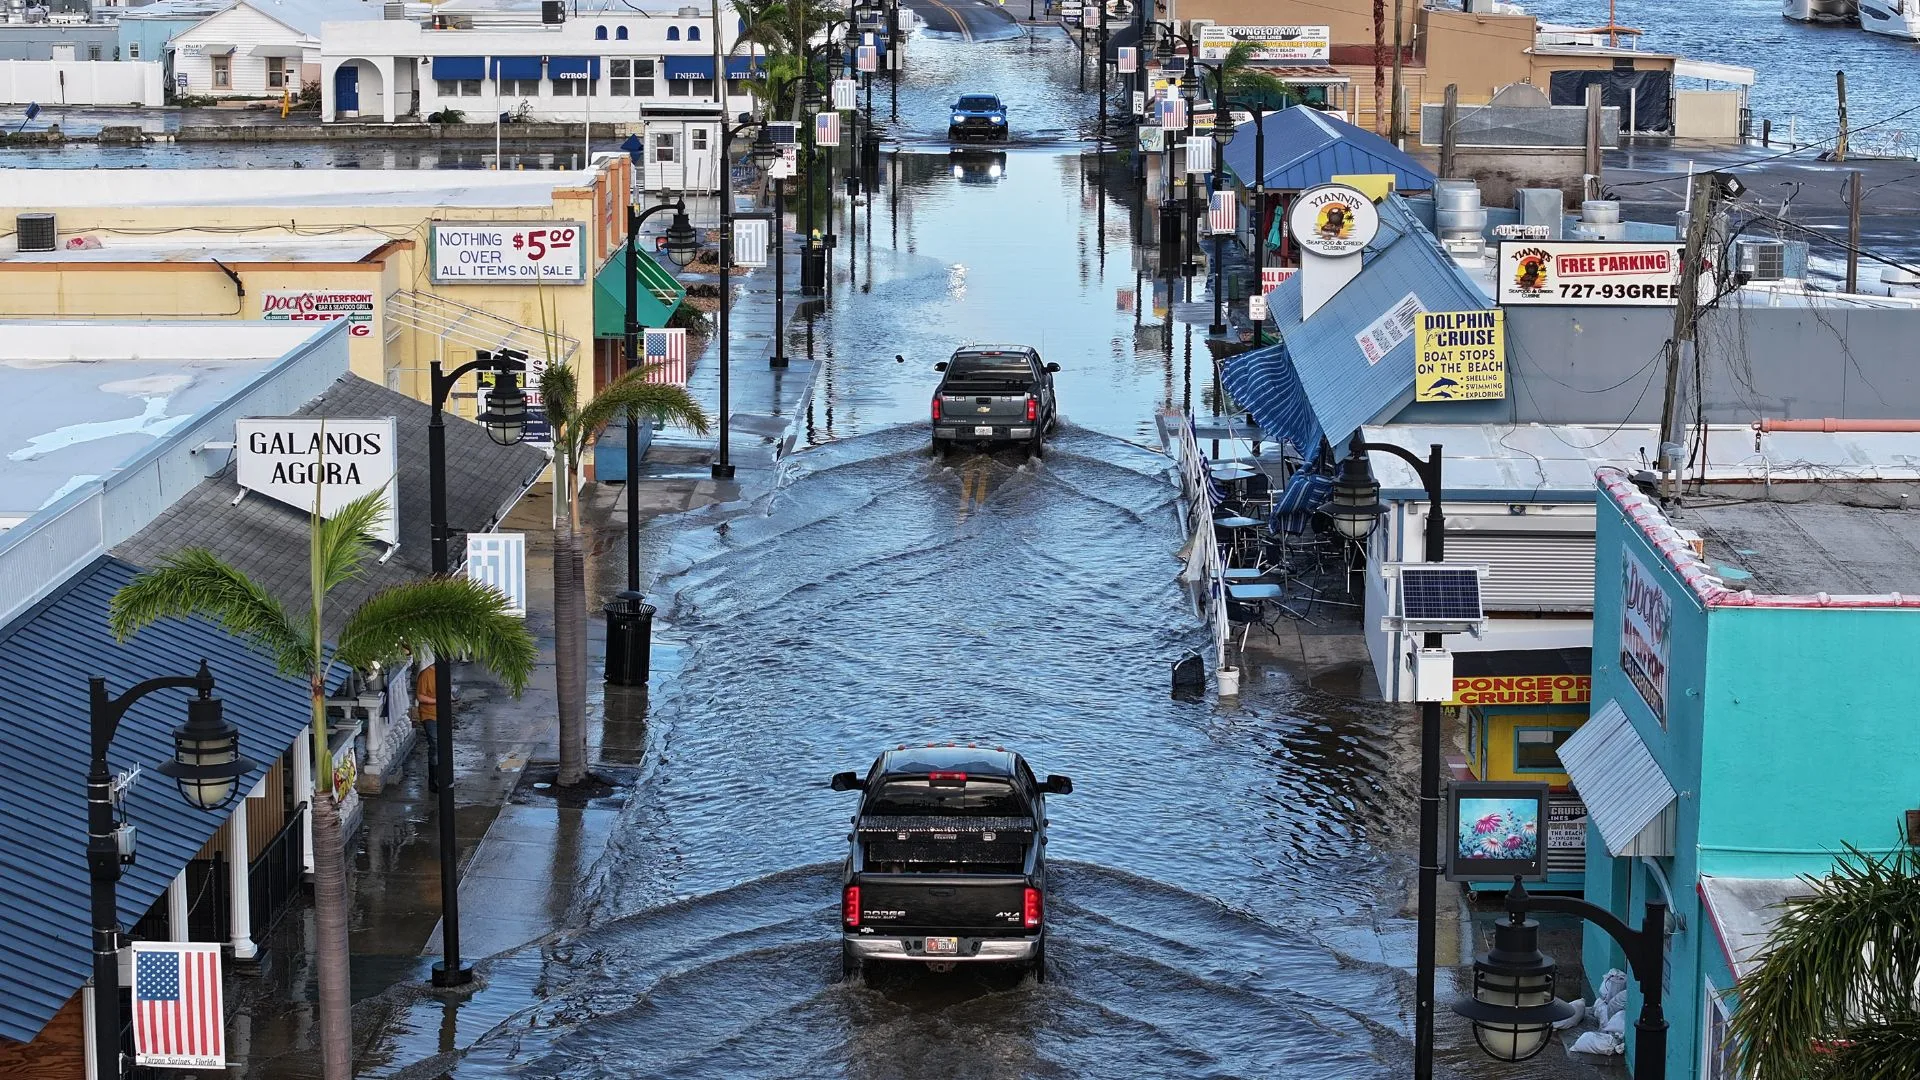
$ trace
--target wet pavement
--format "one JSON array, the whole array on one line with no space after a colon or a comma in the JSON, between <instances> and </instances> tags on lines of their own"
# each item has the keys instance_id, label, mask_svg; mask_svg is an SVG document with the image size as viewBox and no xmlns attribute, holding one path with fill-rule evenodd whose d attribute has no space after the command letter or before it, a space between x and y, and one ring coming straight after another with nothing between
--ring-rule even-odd
<instances>
[{"instance_id":1,"label":"wet pavement","mask_svg":"<svg viewBox=\"0 0 1920 1080\"><path fill-rule=\"evenodd\" d=\"M1158 407L1206 409L1211 379L1204 285L1174 282L1170 326L1136 263L1129 165L1091 154L1092 99L1077 90L1077 53L1056 30L997 42L916 40L879 192L841 220L832 303L788 330L795 368L775 383L758 350L735 338L737 485L712 485L690 439L668 438L647 473L699 510L649 521L642 532L645 578L659 613L651 697L603 699L593 673L594 771L619 781L602 801L563 807L519 775L471 861L463 897L474 937L504 950L481 961L475 992L440 995L421 987L422 956L363 954L355 971L362 1075L406 1077L1404 1077L1410 1070L1414 731L1409 710L1370 701L1354 664L1252 663L1238 701L1177 701L1167 693L1170 663L1206 643L1176 577L1180 510L1153 432ZM935 738L1000 742L1077 785L1052 811L1049 981L991 969L840 979L835 902L851 799L826 789L829 773L863 768L882 747ZM1057 363L1064 427L1041 460L1010 452L931 458L922 419L937 360L967 341L1031 342ZM1015 108L1016 140L1005 153L951 155L940 135L951 96L979 87L1001 91ZM1441 1057L1449 1077L1585 1077L1559 1048L1522 1067L1494 1066L1444 1014ZM624 584L617 491L592 489L591 596ZM306 1077L313 1063L297 1050L312 1021L300 1012L272 1022L285 1052L259 1060L249 1076ZM543 754L539 741L462 752L478 786L513 753ZM396 883L392 910L430 909L438 878ZM735 326L750 335L766 313L759 294ZM712 400L712 362L695 366L695 395ZM356 917L357 934L400 919L369 910ZM1446 966L1468 946L1447 919ZM812 387L802 413L781 404ZM306 993L296 966L284 992Z\"/></svg>"}]
</instances>

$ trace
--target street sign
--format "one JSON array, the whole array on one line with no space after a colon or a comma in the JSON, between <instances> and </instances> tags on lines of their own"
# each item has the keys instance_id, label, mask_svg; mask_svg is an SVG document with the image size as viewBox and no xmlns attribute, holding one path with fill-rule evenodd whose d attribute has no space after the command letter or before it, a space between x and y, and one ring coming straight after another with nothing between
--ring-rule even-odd
<instances>
[{"instance_id":1,"label":"street sign","mask_svg":"<svg viewBox=\"0 0 1920 1080\"><path fill-rule=\"evenodd\" d=\"M1147 95L1142 91L1132 91L1132 116L1145 116Z\"/></svg>"},{"instance_id":2,"label":"street sign","mask_svg":"<svg viewBox=\"0 0 1920 1080\"><path fill-rule=\"evenodd\" d=\"M1143 125L1138 128L1139 149L1143 152L1159 153L1165 150L1165 129L1161 127L1152 125Z\"/></svg>"},{"instance_id":3,"label":"street sign","mask_svg":"<svg viewBox=\"0 0 1920 1080\"><path fill-rule=\"evenodd\" d=\"M1249 319L1256 323L1264 322L1268 316L1268 303L1265 294L1256 293L1248 297L1248 311Z\"/></svg>"}]
</instances>

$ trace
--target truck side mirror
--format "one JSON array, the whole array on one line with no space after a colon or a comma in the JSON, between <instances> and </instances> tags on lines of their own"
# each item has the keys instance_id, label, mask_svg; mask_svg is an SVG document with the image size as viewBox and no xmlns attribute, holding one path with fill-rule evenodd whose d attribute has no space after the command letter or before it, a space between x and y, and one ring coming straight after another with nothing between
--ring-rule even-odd
<instances>
[{"instance_id":1,"label":"truck side mirror","mask_svg":"<svg viewBox=\"0 0 1920 1080\"><path fill-rule=\"evenodd\" d=\"M1041 787L1045 793L1062 795L1071 794L1073 790L1073 783L1069 777L1057 774L1049 774Z\"/></svg>"},{"instance_id":2,"label":"truck side mirror","mask_svg":"<svg viewBox=\"0 0 1920 1080\"><path fill-rule=\"evenodd\" d=\"M1044 366L1048 372L1059 372L1061 368L1060 364L1051 361Z\"/></svg>"},{"instance_id":3,"label":"truck side mirror","mask_svg":"<svg viewBox=\"0 0 1920 1080\"><path fill-rule=\"evenodd\" d=\"M834 774L830 781L830 788L835 791L864 790L866 786L865 781L859 777L854 772L848 771Z\"/></svg>"},{"instance_id":4,"label":"truck side mirror","mask_svg":"<svg viewBox=\"0 0 1920 1080\"><path fill-rule=\"evenodd\" d=\"M948 362L942 361L943 362L937 362L932 368L937 372L945 372L948 368Z\"/></svg>"}]
</instances>

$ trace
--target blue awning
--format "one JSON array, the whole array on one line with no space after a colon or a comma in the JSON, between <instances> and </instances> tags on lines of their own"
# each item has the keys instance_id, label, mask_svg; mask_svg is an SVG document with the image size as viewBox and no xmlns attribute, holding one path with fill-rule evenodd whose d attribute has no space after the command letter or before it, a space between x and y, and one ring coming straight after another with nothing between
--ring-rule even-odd
<instances>
[{"instance_id":1,"label":"blue awning","mask_svg":"<svg viewBox=\"0 0 1920 1080\"><path fill-rule=\"evenodd\" d=\"M671 80L691 80L712 79L714 70L713 58L709 56L668 56L663 58L664 78Z\"/></svg>"},{"instance_id":2,"label":"blue awning","mask_svg":"<svg viewBox=\"0 0 1920 1080\"><path fill-rule=\"evenodd\" d=\"M729 81L755 77L762 73L763 67L763 58L758 56L748 56L744 57L727 57L727 72Z\"/></svg>"},{"instance_id":3,"label":"blue awning","mask_svg":"<svg viewBox=\"0 0 1920 1080\"><path fill-rule=\"evenodd\" d=\"M548 58L547 69L550 78L561 79L570 76L585 76L591 79L599 79L601 60L596 57L553 56Z\"/></svg>"},{"instance_id":4,"label":"blue awning","mask_svg":"<svg viewBox=\"0 0 1920 1080\"><path fill-rule=\"evenodd\" d=\"M1435 174L1414 158L1375 133L1306 106L1295 106L1263 116L1260 122L1265 131L1265 184L1268 189L1301 190L1329 182L1334 175L1392 173L1399 192L1431 190ZM1257 180L1259 134L1251 123L1237 127L1235 136L1223 152L1223 163L1243 185L1250 186Z\"/></svg>"},{"instance_id":5,"label":"blue awning","mask_svg":"<svg viewBox=\"0 0 1920 1080\"><path fill-rule=\"evenodd\" d=\"M526 80L538 80L542 78L542 65L541 58L537 57L496 57L492 58L493 77L497 79Z\"/></svg>"},{"instance_id":6,"label":"blue awning","mask_svg":"<svg viewBox=\"0 0 1920 1080\"><path fill-rule=\"evenodd\" d=\"M1253 414L1262 431L1270 434L1275 441L1291 443L1301 456L1311 458L1317 452L1322 435L1320 424L1302 388L1286 346L1284 342L1231 357L1223 367L1222 382L1233 401Z\"/></svg>"},{"instance_id":7,"label":"blue awning","mask_svg":"<svg viewBox=\"0 0 1920 1080\"><path fill-rule=\"evenodd\" d=\"M486 69L485 58L478 56L441 56L432 58L430 66L432 77L439 80L453 81L458 80L480 80L486 78Z\"/></svg>"},{"instance_id":8,"label":"blue awning","mask_svg":"<svg viewBox=\"0 0 1920 1080\"><path fill-rule=\"evenodd\" d=\"M266 656L207 620L164 619L119 645L107 627L111 599L138 571L128 563L104 557L0 632L0 761L6 762L9 797L0 801L0 826L9 842L0 847L0 874L9 883L0 908L0 1035L16 1042L31 1042L91 975L86 789L89 754L88 678L102 676L113 694L158 675L190 675L206 659L227 719L241 730L241 752L258 763L239 783L248 791L311 720L306 680L283 677ZM151 770L174 756L172 729L184 720L189 691L161 691L137 702L124 718L108 752L112 769L147 768L126 796L127 819L138 829L138 861L126 867L117 889L118 920L123 928L135 925L228 817L230 811L204 812L189 806L172 783Z\"/></svg>"}]
</instances>

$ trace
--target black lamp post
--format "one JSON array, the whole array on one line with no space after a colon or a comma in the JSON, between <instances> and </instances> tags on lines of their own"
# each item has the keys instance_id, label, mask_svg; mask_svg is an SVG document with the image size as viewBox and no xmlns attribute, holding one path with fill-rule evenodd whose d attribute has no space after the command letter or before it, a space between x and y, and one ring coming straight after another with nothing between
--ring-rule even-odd
<instances>
[{"instance_id":1,"label":"black lamp post","mask_svg":"<svg viewBox=\"0 0 1920 1080\"><path fill-rule=\"evenodd\" d=\"M1517 878L1506 898L1508 920L1496 925L1494 948L1475 959L1473 996L1455 1001L1453 1012L1473 1022L1476 1040L1489 1055L1505 1061L1522 1061L1540 1052L1552 1038L1553 1024L1574 1015L1572 1007L1554 995L1556 964L1537 949L1537 924L1525 917L1530 910L1571 914L1599 926L1621 946L1643 997L1635 1028L1637 1038L1634 1080L1665 1080L1668 1025L1663 1013L1662 975L1667 907L1663 901L1648 901L1637 932L1605 908L1574 897L1532 897Z\"/></svg>"},{"instance_id":2,"label":"black lamp post","mask_svg":"<svg viewBox=\"0 0 1920 1080\"><path fill-rule=\"evenodd\" d=\"M1224 154L1235 135L1235 126L1225 92L1224 73L1216 64L1213 68L1216 82L1213 127L1211 133L1215 148L1212 187L1215 195L1225 191L1224 168ZM1225 280L1223 253L1225 248L1223 235L1215 231L1213 239L1214 287L1214 319L1209 329L1211 334L1217 336L1227 332L1225 309ZM1221 409L1218 379L1218 363L1216 363L1216 411Z\"/></svg>"},{"instance_id":3,"label":"black lamp post","mask_svg":"<svg viewBox=\"0 0 1920 1080\"><path fill-rule=\"evenodd\" d=\"M830 245L830 229L816 229L815 191L817 184L813 171L817 150L815 119L828 105L825 90L816 82L816 65L829 64L829 57L836 45L834 30L843 20L834 20L825 27L825 40L806 50L807 65L803 75L802 106L807 116L806 147L805 237L807 246L802 265L801 286L803 295L819 295L825 292L828 278L826 247ZM826 188L832 191L832 154L826 158L827 169ZM830 78L831 72L817 72L821 78ZM820 231L823 239L817 243L813 234Z\"/></svg>"},{"instance_id":4,"label":"black lamp post","mask_svg":"<svg viewBox=\"0 0 1920 1080\"><path fill-rule=\"evenodd\" d=\"M783 369L790 366L784 350L784 209L785 182L781 178L767 177L774 201L773 215L769 230L769 241L773 249L775 305L773 331L774 350L769 359L770 369ZM770 124L761 121L750 152L753 161L764 175L781 156L780 147L772 141Z\"/></svg>"},{"instance_id":5,"label":"black lamp post","mask_svg":"<svg viewBox=\"0 0 1920 1080\"><path fill-rule=\"evenodd\" d=\"M1432 1079L1438 882L1440 874L1438 846L1440 809L1439 777L1441 705L1437 701L1421 703L1421 752L1415 1044L1414 1075L1417 1080ZM1432 444L1426 460L1395 444L1366 442L1356 430L1334 485L1327 509L1339 534L1352 541L1364 541L1375 529L1381 516L1380 487L1372 473L1367 455L1371 451L1387 452L1406 461L1420 478L1429 503L1425 538L1425 562L1444 562L1444 519L1442 513L1442 445ZM1441 632L1427 631L1423 647L1437 650L1443 647Z\"/></svg>"},{"instance_id":6,"label":"black lamp post","mask_svg":"<svg viewBox=\"0 0 1920 1080\"><path fill-rule=\"evenodd\" d=\"M1264 287L1264 259L1266 244L1265 213L1265 163L1264 116L1259 103L1229 102L1230 107L1246 108L1254 119L1256 167L1253 195L1253 219L1251 232L1253 265L1253 290L1259 294ZM1259 341L1259 326L1255 325L1255 342Z\"/></svg>"},{"instance_id":7,"label":"black lamp post","mask_svg":"<svg viewBox=\"0 0 1920 1080\"><path fill-rule=\"evenodd\" d=\"M1197 186L1195 175L1190 168L1186 168L1186 202L1181 269L1187 292L1186 300L1191 301L1191 278L1194 255L1196 251L1195 234L1197 230L1196 191ZM1198 60L1190 58L1180 83L1179 92L1185 103L1185 127L1183 137L1183 149L1190 146L1195 128L1195 111L1201 95L1201 89L1197 72Z\"/></svg>"},{"instance_id":8,"label":"black lamp post","mask_svg":"<svg viewBox=\"0 0 1920 1080\"><path fill-rule=\"evenodd\" d=\"M207 812L222 809L241 794L237 782L257 765L239 753L239 730L224 720L222 700L212 697L215 682L204 659L195 675L156 678L139 683L117 698L109 695L104 677L89 679L90 766L87 779L88 825L87 857L90 875L94 998L95 1075L101 1080L122 1077L119 947L117 888L123 865L134 860L134 829L116 821L114 783L106 761L110 746L124 716L134 704L151 693L167 689L194 689L198 695L188 703L186 722L174 730L175 758L158 766L159 773L175 780L188 804Z\"/></svg>"},{"instance_id":9,"label":"black lamp post","mask_svg":"<svg viewBox=\"0 0 1920 1080\"><path fill-rule=\"evenodd\" d=\"M605 671L606 682L621 686L644 686L649 676L645 641L634 640L651 615L639 587L639 497L636 479L640 465L639 417L631 411L625 418L626 516L627 587L607 610L608 622ZM643 223L653 215L670 209L675 212L666 234L666 252L673 263L684 268L698 252L698 238L685 212L684 202L677 200L640 211L630 203L627 208L624 346L628 373L641 365L640 332L637 310L638 288L637 236Z\"/></svg>"},{"instance_id":10,"label":"black lamp post","mask_svg":"<svg viewBox=\"0 0 1920 1080\"><path fill-rule=\"evenodd\" d=\"M475 360L444 374L439 360L431 362L431 414L429 428L430 474L430 525L433 571L438 577L448 574L450 532L446 499L445 402L461 378L472 371L489 370L494 377L477 420L498 445L512 445L521 441L527 418L527 397L518 384L519 373L526 371L526 353L502 348L492 353L481 352ZM472 980L472 969L461 962L453 774L452 770L454 713L450 671L446 657L435 653L434 680L437 698L436 723L439 852L443 911L443 959L432 966L432 981L437 987L463 986Z\"/></svg>"}]
</instances>

